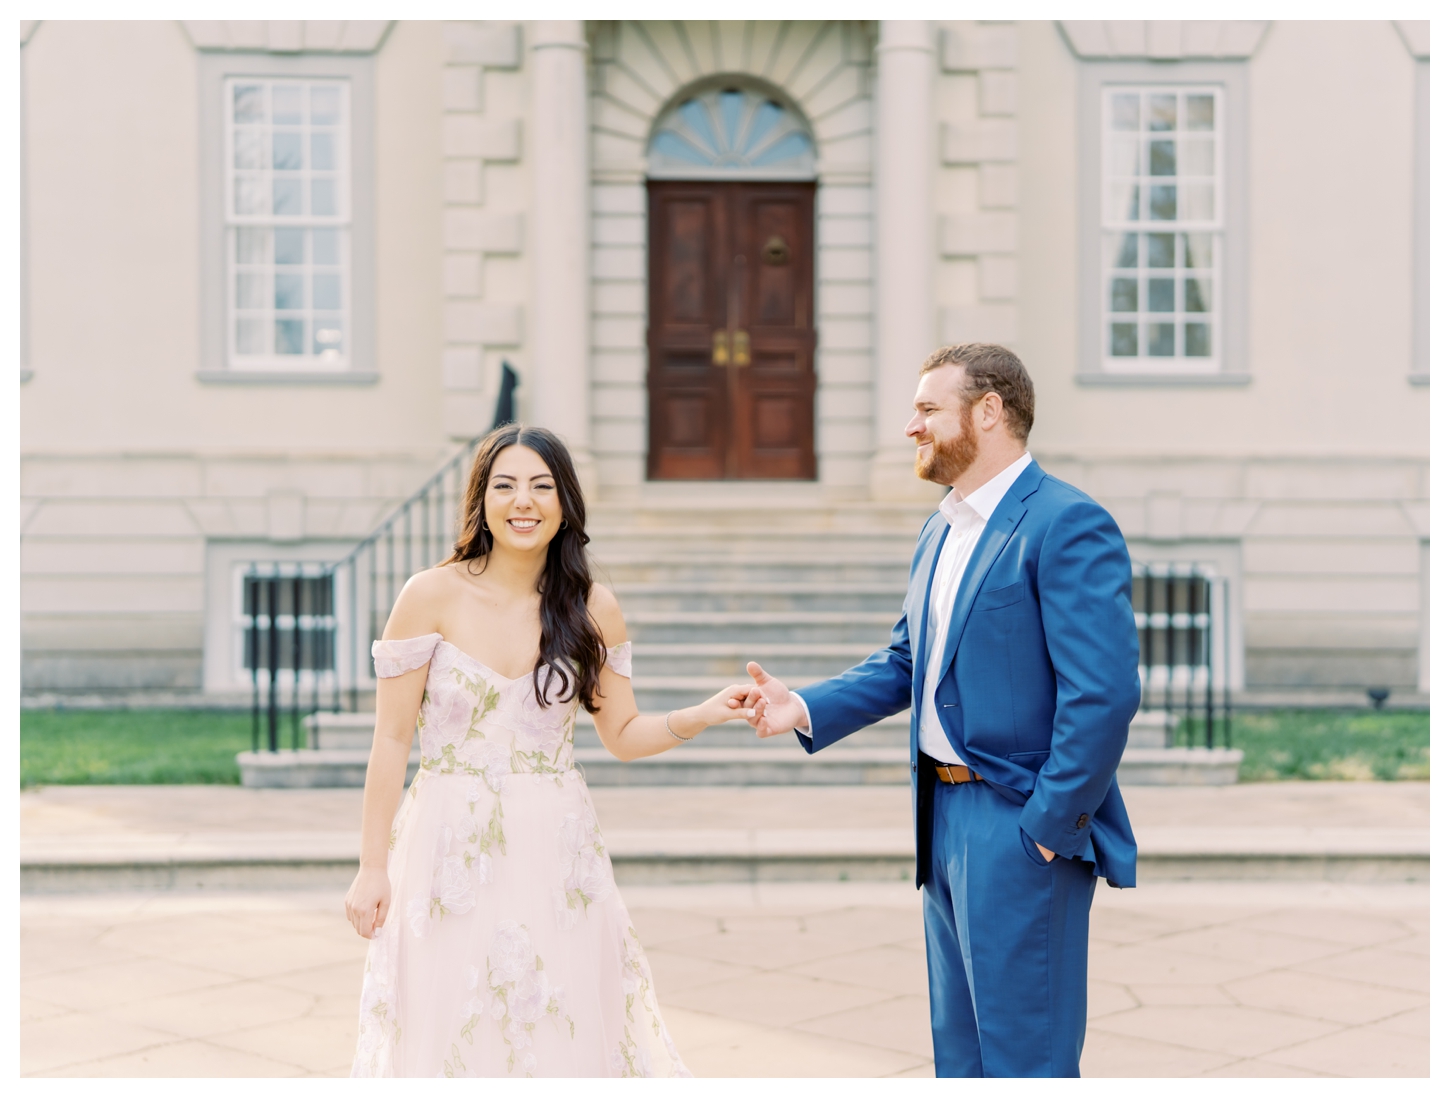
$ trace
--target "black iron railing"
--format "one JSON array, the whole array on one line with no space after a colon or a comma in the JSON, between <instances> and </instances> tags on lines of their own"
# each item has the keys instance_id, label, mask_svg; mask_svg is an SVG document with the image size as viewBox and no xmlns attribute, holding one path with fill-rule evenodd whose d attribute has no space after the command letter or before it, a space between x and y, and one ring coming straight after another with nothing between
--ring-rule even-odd
<instances>
[{"instance_id":1,"label":"black iron railing","mask_svg":"<svg viewBox=\"0 0 1450 1098\"><path fill-rule=\"evenodd\" d=\"M339 712L345 685L350 710L358 711L360 684L372 680L371 641L380 636L401 586L415 573L446 558L456 540L459 505L480 435L465 445L417 491L407 498L339 562L267 561L246 565L242 578L242 659L253 686L253 751L260 750L264 725L267 751L279 750L278 724L285 710L290 709L291 748L300 748L302 718L324 707ZM515 421L514 398L518 375L504 362L493 427Z\"/></svg>"},{"instance_id":2,"label":"black iron railing","mask_svg":"<svg viewBox=\"0 0 1450 1098\"><path fill-rule=\"evenodd\" d=\"M303 711L316 712L326 699L335 710L340 702L336 662L337 620L334 587L330 563L274 562L248 563L242 577L242 662L252 681L252 751L260 751L264 708L267 751L279 750L279 715L284 701L290 701L291 748L298 749Z\"/></svg>"},{"instance_id":3,"label":"black iron railing","mask_svg":"<svg viewBox=\"0 0 1450 1098\"><path fill-rule=\"evenodd\" d=\"M1232 734L1229 665L1229 595L1227 579L1190 564L1133 562L1133 607L1137 623L1140 648L1141 712L1163 712L1181 731L1186 746L1231 747Z\"/></svg>"}]
</instances>

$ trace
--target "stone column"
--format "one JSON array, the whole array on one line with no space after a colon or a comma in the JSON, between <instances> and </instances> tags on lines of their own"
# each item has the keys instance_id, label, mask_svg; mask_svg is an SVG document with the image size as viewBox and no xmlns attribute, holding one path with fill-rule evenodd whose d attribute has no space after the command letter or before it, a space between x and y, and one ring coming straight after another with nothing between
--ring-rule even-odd
<instances>
[{"instance_id":1,"label":"stone column","mask_svg":"<svg viewBox=\"0 0 1450 1098\"><path fill-rule=\"evenodd\" d=\"M535 21L530 24L530 126L526 157L531 163L531 190L529 210L530 318L528 340L531 350L527 421L554 430L570 445L586 494L594 497L597 481L590 436L589 145L588 94L586 76L587 44L582 20Z\"/></svg>"},{"instance_id":2,"label":"stone column","mask_svg":"<svg viewBox=\"0 0 1450 1098\"><path fill-rule=\"evenodd\" d=\"M916 478L912 469L914 450L902 431L910 416L920 363L936 344L934 328L934 204L932 186L936 124L933 84L935 57L933 26L929 21L888 21L880 22L875 136L876 272L876 451L871 470L871 497L885 499L918 496L935 499L941 492Z\"/></svg>"}]
</instances>

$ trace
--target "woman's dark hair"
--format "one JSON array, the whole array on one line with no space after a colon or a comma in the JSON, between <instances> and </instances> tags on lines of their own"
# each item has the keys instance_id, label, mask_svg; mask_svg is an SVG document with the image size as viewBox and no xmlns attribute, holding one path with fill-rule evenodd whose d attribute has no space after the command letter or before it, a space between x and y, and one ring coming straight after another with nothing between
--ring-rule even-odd
<instances>
[{"instance_id":1,"label":"woman's dark hair","mask_svg":"<svg viewBox=\"0 0 1450 1098\"><path fill-rule=\"evenodd\" d=\"M485 524L484 499L493 466L499 454L508 447L521 444L538 454L549 468L556 485L564 522L548 545L546 562L539 581L541 634L538 660L533 673L535 697L541 707L545 705L556 675L559 679L556 701L566 701L578 695L588 712L598 711L593 699L598 691L604 652L602 637L586 606L593 582L585 551L589 539L585 531L586 507L571 455L562 441L547 429L509 424L491 431L478 446L460 508L459 536L450 556L439 565L481 560L485 567L495 539Z\"/></svg>"}]
</instances>

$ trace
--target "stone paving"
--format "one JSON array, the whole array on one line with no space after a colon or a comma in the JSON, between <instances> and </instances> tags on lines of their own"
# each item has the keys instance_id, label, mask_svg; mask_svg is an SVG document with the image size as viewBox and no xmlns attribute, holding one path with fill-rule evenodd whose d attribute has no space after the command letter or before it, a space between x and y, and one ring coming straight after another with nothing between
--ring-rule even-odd
<instances>
[{"instance_id":1,"label":"stone paving","mask_svg":"<svg viewBox=\"0 0 1450 1098\"><path fill-rule=\"evenodd\" d=\"M1187 882L1098 892L1092 922L1090 1016L1083 1070L1089 1076L1423 1076L1429 1072L1429 889L1425 885ZM364 945L342 918L339 892L119 893L21 897L21 1071L24 1075L204 1077L342 1075L350 1065ZM932 1074L925 965L917 894L905 884L842 883L625 887L623 891L649 953L667 1022L688 1065L700 1076L879 1076Z\"/></svg>"}]
</instances>

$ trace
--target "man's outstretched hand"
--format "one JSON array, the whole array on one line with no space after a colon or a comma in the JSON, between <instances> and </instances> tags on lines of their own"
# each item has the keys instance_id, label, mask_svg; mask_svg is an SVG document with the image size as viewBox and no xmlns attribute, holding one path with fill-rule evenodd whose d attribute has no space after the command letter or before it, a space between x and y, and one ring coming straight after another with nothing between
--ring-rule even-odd
<instances>
[{"instance_id":1,"label":"man's outstretched hand","mask_svg":"<svg viewBox=\"0 0 1450 1098\"><path fill-rule=\"evenodd\" d=\"M755 684L742 703L743 708L754 710L754 716L746 718L761 738L782 734L804 725L808 715L802 705L779 680L767 674L759 664L752 661L747 664L747 669Z\"/></svg>"}]
</instances>

